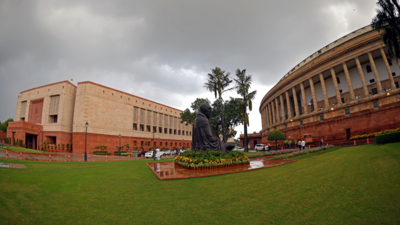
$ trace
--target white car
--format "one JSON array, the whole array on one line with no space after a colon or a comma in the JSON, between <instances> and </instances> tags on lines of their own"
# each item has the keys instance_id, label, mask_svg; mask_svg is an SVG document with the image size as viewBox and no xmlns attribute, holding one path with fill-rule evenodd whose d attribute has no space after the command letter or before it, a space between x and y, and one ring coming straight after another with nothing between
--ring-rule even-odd
<instances>
[{"instance_id":1,"label":"white car","mask_svg":"<svg viewBox=\"0 0 400 225\"><path fill-rule=\"evenodd\" d=\"M234 151L238 151L243 152L244 151L244 147L236 146L231 150Z\"/></svg>"},{"instance_id":2,"label":"white car","mask_svg":"<svg viewBox=\"0 0 400 225\"><path fill-rule=\"evenodd\" d=\"M262 151L263 149L263 144L256 144L255 146L255 150L258 151Z\"/></svg>"},{"instance_id":3,"label":"white car","mask_svg":"<svg viewBox=\"0 0 400 225\"><path fill-rule=\"evenodd\" d=\"M145 153L145 158L153 158L153 150L149 151ZM158 150L156 156L156 157L160 156L160 159L162 155L163 157L163 152L162 152Z\"/></svg>"}]
</instances>

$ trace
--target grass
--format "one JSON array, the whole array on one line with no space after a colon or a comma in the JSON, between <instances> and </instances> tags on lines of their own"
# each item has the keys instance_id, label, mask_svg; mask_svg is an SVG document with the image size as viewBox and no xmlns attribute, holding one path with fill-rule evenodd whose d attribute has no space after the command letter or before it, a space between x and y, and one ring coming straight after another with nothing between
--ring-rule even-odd
<instances>
[{"instance_id":1,"label":"grass","mask_svg":"<svg viewBox=\"0 0 400 225\"><path fill-rule=\"evenodd\" d=\"M54 153L41 151L30 149L25 148L21 147L9 146L3 146L3 148L1 148L0 147L0 151L12 150L12 151L28 153L47 154L56 154L58 153ZM7 148L5 150L4 147L5 147Z\"/></svg>"},{"instance_id":2,"label":"grass","mask_svg":"<svg viewBox=\"0 0 400 225\"><path fill-rule=\"evenodd\" d=\"M344 148L288 164L249 172L202 178L164 181L159 181L145 164L150 160L84 163L65 163L21 161L1 158L0 162L17 163L24 163L28 169L0 168L0 224L400 224L400 142L381 146L373 145Z\"/></svg>"}]
</instances>

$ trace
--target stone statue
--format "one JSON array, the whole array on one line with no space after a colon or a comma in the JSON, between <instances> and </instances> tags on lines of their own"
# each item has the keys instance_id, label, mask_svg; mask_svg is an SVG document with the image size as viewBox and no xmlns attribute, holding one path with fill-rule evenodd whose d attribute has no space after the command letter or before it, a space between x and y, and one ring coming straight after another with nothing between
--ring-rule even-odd
<instances>
[{"instance_id":1,"label":"stone statue","mask_svg":"<svg viewBox=\"0 0 400 225\"><path fill-rule=\"evenodd\" d=\"M193 122L192 143L193 149L198 151L215 150L222 151L225 153L229 150L234 148L234 143L224 143L217 137L213 135L211 127L209 120L211 113L211 107L207 103L203 103L200 107L199 112L196 116L194 123Z\"/></svg>"}]
</instances>

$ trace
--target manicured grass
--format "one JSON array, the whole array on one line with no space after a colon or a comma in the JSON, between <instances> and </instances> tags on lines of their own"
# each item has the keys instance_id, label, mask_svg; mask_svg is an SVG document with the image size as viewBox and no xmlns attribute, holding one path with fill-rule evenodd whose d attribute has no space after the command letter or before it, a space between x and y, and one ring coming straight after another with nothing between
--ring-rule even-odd
<instances>
[{"instance_id":1,"label":"manicured grass","mask_svg":"<svg viewBox=\"0 0 400 225\"><path fill-rule=\"evenodd\" d=\"M112 162L72 163L37 162L0 159L1 162L24 163L28 169L18 169L0 168L0 224L400 224L400 142L381 146L373 145L344 148L317 156L303 159L297 162L249 172L202 178L164 181L159 181L145 164L147 160Z\"/></svg>"},{"instance_id":2,"label":"manicured grass","mask_svg":"<svg viewBox=\"0 0 400 225\"><path fill-rule=\"evenodd\" d=\"M45 154L56 154L58 153L53 153L41 151L30 149L25 148L21 147L9 146L5 146L2 148L6 147L4 148L7 148L5 149L0 148L0 151L7 151L5 150L7 149L10 150L18 152L30 153Z\"/></svg>"}]
</instances>

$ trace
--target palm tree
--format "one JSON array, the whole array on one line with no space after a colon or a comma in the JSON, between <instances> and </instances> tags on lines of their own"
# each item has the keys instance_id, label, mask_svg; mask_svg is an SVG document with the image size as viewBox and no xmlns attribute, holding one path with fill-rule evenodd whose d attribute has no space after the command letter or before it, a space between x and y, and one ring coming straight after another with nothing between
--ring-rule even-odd
<instances>
[{"instance_id":1,"label":"palm tree","mask_svg":"<svg viewBox=\"0 0 400 225\"><path fill-rule=\"evenodd\" d=\"M257 93L257 90L250 92L250 89L252 81L252 75L246 75L246 69L241 70L237 68L236 73L237 79L234 79L236 83L236 87L237 93L243 98L237 99L237 101L240 105L240 112L242 115L242 119L244 126L244 143L245 151L248 151L247 134L247 126L249 126L249 120L247 110L247 106L251 112L252 108L252 99L253 101Z\"/></svg>"},{"instance_id":2,"label":"palm tree","mask_svg":"<svg viewBox=\"0 0 400 225\"><path fill-rule=\"evenodd\" d=\"M389 57L392 58L394 55L396 59L400 59L400 48L398 42L398 38L400 35L400 17L399 19L400 8L398 0L379 0L377 3L378 7L377 11L377 15L372 19L371 25L373 29L379 32L382 30L384 31L381 33L383 41L388 48Z\"/></svg>"},{"instance_id":3,"label":"palm tree","mask_svg":"<svg viewBox=\"0 0 400 225\"><path fill-rule=\"evenodd\" d=\"M222 124L223 143L227 141L227 138L225 133L224 114L224 106L222 96L223 93L231 90L235 88L234 87L230 88L229 87L232 82L232 81L229 77L230 73L225 73L225 71L220 69L219 67L215 67L215 69L211 69L212 72L207 74L208 78L204 86L208 91L216 93L215 94L215 98L217 98L220 102L223 107L220 113Z\"/></svg>"}]
</instances>

